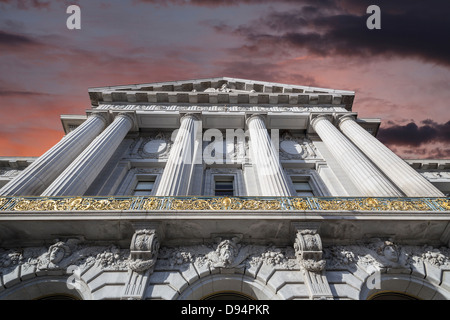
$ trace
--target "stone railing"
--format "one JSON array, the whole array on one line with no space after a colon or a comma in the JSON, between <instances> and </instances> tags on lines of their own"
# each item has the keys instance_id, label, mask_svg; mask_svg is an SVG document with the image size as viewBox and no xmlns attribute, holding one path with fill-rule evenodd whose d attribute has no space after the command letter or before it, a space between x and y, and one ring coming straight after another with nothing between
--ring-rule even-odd
<instances>
[{"instance_id":1,"label":"stone railing","mask_svg":"<svg viewBox=\"0 0 450 320\"><path fill-rule=\"evenodd\" d=\"M39 212L95 211L373 211L383 212L394 211L417 211L450 213L450 198L399 198L323 197L152 197L127 197L119 196L117 197L0 197L0 213Z\"/></svg>"}]
</instances>

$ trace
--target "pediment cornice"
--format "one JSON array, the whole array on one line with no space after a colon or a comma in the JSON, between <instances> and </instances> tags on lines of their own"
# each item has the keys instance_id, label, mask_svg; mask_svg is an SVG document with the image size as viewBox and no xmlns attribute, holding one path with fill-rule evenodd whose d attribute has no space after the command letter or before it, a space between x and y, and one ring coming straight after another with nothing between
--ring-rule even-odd
<instances>
[{"instance_id":1,"label":"pediment cornice","mask_svg":"<svg viewBox=\"0 0 450 320\"><path fill-rule=\"evenodd\" d=\"M330 89L307 86L284 84L224 77L214 78L139 84L89 88L91 103L94 107L102 103L184 103L207 104L277 104L300 105L313 104L318 105L323 104L344 105L347 110L351 111L355 94L353 91Z\"/></svg>"}]
</instances>

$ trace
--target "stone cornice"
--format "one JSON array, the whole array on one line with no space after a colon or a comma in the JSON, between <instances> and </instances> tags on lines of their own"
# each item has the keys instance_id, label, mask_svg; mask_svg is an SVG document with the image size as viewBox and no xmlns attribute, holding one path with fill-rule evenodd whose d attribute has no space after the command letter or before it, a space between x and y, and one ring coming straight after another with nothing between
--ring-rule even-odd
<instances>
[{"instance_id":1,"label":"stone cornice","mask_svg":"<svg viewBox=\"0 0 450 320\"><path fill-rule=\"evenodd\" d=\"M115 102L126 103L183 103L206 104L286 104L290 105L321 104L344 105L347 110L351 110L355 93L351 91L339 90L265 82L221 77L223 78L215 78L157 83L95 88L88 89L92 105L97 106L101 103Z\"/></svg>"}]
</instances>

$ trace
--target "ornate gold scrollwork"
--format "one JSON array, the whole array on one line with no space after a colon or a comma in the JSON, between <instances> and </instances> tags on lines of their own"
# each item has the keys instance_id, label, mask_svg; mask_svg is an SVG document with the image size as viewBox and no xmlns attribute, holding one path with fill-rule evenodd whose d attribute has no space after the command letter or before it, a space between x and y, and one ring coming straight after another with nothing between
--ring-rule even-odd
<instances>
[{"instance_id":1,"label":"ornate gold scrollwork","mask_svg":"<svg viewBox=\"0 0 450 320\"><path fill-rule=\"evenodd\" d=\"M101 200L77 197L79 198L58 199L58 200L44 198L35 200L19 199L14 205L13 210L16 211L86 211L91 210L96 211L113 210L126 210L130 209L132 201L131 199L124 200L106 199L101 199Z\"/></svg>"},{"instance_id":2,"label":"ornate gold scrollwork","mask_svg":"<svg viewBox=\"0 0 450 320\"><path fill-rule=\"evenodd\" d=\"M435 201L442 207L443 208L445 209L443 210L450 210L450 200L448 199L439 199Z\"/></svg>"},{"instance_id":3,"label":"ornate gold scrollwork","mask_svg":"<svg viewBox=\"0 0 450 320\"><path fill-rule=\"evenodd\" d=\"M150 210L148 211L157 210L160 206L161 202L162 201L156 198L149 198L147 199L146 199L143 205L143 210Z\"/></svg>"},{"instance_id":4,"label":"ornate gold scrollwork","mask_svg":"<svg viewBox=\"0 0 450 320\"><path fill-rule=\"evenodd\" d=\"M0 198L0 207L1 207L8 202L8 199L6 198Z\"/></svg>"},{"instance_id":5,"label":"ornate gold scrollwork","mask_svg":"<svg viewBox=\"0 0 450 320\"><path fill-rule=\"evenodd\" d=\"M24 211L104 211L143 210L154 211L158 210L215 211L233 211L246 210L250 211L263 210L275 211L284 210L296 210L300 211L308 210L343 211L450 211L450 202L449 198L427 199L415 198L411 199L405 198L394 199L390 198L309 198L274 198L270 199L229 197L195 198L162 197L138 198L131 197L123 199L115 198L85 198L81 197L67 198L16 198L2 197L0 201L0 208L9 202L8 209L4 208L3 210Z\"/></svg>"},{"instance_id":6,"label":"ornate gold scrollwork","mask_svg":"<svg viewBox=\"0 0 450 320\"><path fill-rule=\"evenodd\" d=\"M310 206L306 200L301 198L295 198L294 200L293 198L292 204L295 210L309 210L311 209Z\"/></svg>"}]
</instances>

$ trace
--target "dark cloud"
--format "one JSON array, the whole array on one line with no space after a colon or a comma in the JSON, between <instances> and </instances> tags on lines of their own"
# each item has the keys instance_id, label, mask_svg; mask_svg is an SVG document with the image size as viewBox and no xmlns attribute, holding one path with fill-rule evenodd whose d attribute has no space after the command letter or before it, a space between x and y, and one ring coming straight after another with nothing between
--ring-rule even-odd
<instances>
[{"instance_id":1,"label":"dark cloud","mask_svg":"<svg viewBox=\"0 0 450 320\"><path fill-rule=\"evenodd\" d=\"M261 81L271 81L278 78L280 82L289 83L301 83L308 86L316 86L318 85L315 79L309 76L295 73L292 72L288 74L283 72L276 63L256 62L249 60L232 60L219 62L216 64L221 68L218 74L225 76L246 79L257 79Z\"/></svg>"},{"instance_id":2,"label":"dark cloud","mask_svg":"<svg viewBox=\"0 0 450 320\"><path fill-rule=\"evenodd\" d=\"M29 37L23 35L6 32L0 30L0 46L3 47L15 47L27 45L35 45L39 44L39 42Z\"/></svg>"},{"instance_id":3,"label":"dark cloud","mask_svg":"<svg viewBox=\"0 0 450 320\"><path fill-rule=\"evenodd\" d=\"M446 0L431 0L426 2L417 0L381 1L351 0L327 1L318 3L308 0L296 2L296 6L287 11L271 12L256 20L244 25L233 27L220 23L215 27L216 31L229 32L242 37L246 40L246 46L288 46L293 50L304 49L313 54L324 57L339 56L370 59L374 57L406 57L418 59L429 62L450 66L450 41L446 41L450 27L450 22L445 13L450 12L450 2ZM369 16L366 12L367 7L372 4L378 4L381 9L381 30L369 30L366 26L366 22Z\"/></svg>"},{"instance_id":4,"label":"dark cloud","mask_svg":"<svg viewBox=\"0 0 450 320\"><path fill-rule=\"evenodd\" d=\"M139 0L139 2L153 4L162 5L166 6L170 4L175 5L182 5L203 6L210 7L229 6L233 6L245 4L260 4L270 2L275 2L277 1L265 0ZM283 0L282 2L293 2L296 0Z\"/></svg>"},{"instance_id":5,"label":"dark cloud","mask_svg":"<svg viewBox=\"0 0 450 320\"><path fill-rule=\"evenodd\" d=\"M436 123L435 121L429 120L421 121L422 126L418 126L415 122L411 122L405 125L396 125L385 128L380 128L377 138L382 142L388 145L405 146L418 147L430 143L442 142L443 143L450 143L450 121L443 124Z\"/></svg>"},{"instance_id":6,"label":"dark cloud","mask_svg":"<svg viewBox=\"0 0 450 320\"><path fill-rule=\"evenodd\" d=\"M37 92L27 91L13 90L9 90L1 89L0 87L0 96L4 97L9 96L7 97L16 96L45 96L49 95L47 93Z\"/></svg>"}]
</instances>

